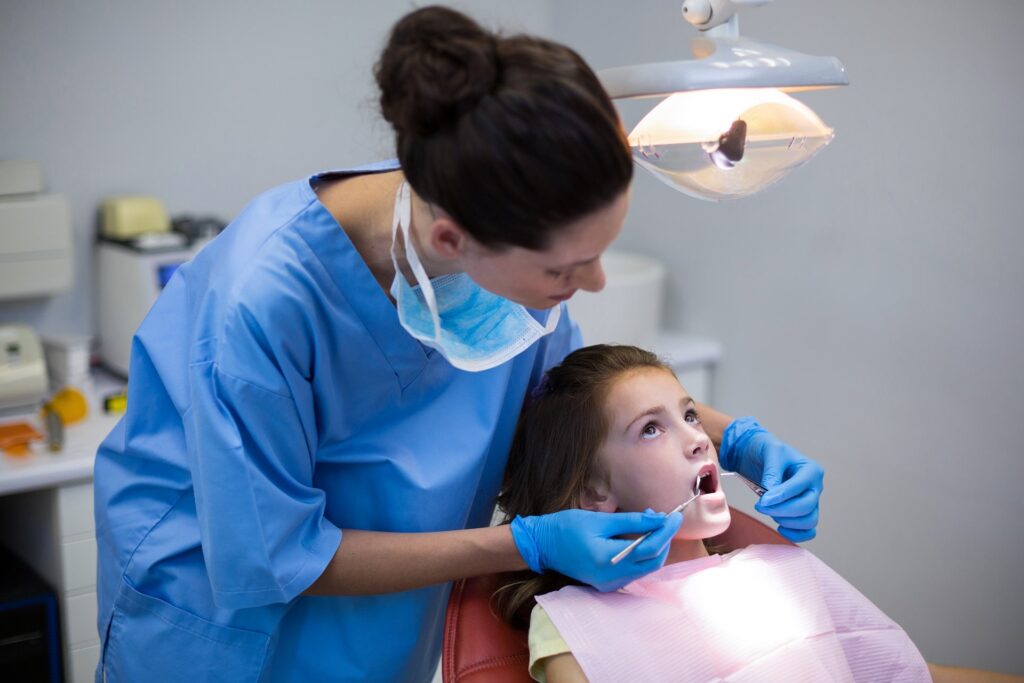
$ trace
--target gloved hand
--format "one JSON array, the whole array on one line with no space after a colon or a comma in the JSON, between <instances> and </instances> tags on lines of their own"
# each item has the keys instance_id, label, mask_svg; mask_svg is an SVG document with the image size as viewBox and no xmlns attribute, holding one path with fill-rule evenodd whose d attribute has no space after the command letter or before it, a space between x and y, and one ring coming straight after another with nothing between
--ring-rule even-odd
<instances>
[{"instance_id":1,"label":"gloved hand","mask_svg":"<svg viewBox=\"0 0 1024 683\"><path fill-rule=\"evenodd\" d=\"M719 457L723 468L737 472L768 490L755 506L756 510L773 518L779 525L778 530L781 535L794 542L806 541L815 537L818 520L819 500L823 487L824 470L816 462L779 440L764 428L751 416L734 420L724 431Z\"/></svg>"},{"instance_id":2,"label":"gloved hand","mask_svg":"<svg viewBox=\"0 0 1024 683\"><path fill-rule=\"evenodd\" d=\"M642 576L658 569L665 563L671 541L682 522L682 513L666 514L649 511L642 513L606 513L571 509L544 515L523 517L518 515L510 524L514 542L531 570L539 573L551 569L593 586L603 592L615 590ZM653 530L652 534L618 564L611 564L611 559L632 541L613 537L628 534L639 535Z\"/></svg>"}]
</instances>

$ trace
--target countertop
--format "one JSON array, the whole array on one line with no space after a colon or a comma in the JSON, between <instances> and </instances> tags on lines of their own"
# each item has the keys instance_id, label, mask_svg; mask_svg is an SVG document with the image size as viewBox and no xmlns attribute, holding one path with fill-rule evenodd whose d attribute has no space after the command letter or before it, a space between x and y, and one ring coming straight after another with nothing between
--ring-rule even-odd
<instances>
[{"instance_id":1,"label":"countertop","mask_svg":"<svg viewBox=\"0 0 1024 683\"><path fill-rule=\"evenodd\" d=\"M44 442L36 442L30 445L30 452L24 455L14 456L0 452L0 496L57 486L70 482L92 478L95 455L98 446L120 419L120 414L106 415L102 409L102 396L125 386L123 381L102 372L93 373L92 387L85 391L89 404L89 414L84 420L66 427L63 450L52 454ZM45 433L38 413L5 414L0 422L23 420L33 424L40 432Z\"/></svg>"}]
</instances>

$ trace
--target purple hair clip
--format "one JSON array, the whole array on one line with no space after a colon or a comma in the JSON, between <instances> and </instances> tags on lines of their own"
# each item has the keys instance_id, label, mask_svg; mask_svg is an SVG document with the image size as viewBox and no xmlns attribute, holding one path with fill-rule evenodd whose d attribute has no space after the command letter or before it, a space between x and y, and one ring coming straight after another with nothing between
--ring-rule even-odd
<instances>
[{"instance_id":1,"label":"purple hair clip","mask_svg":"<svg viewBox=\"0 0 1024 683\"><path fill-rule=\"evenodd\" d=\"M530 401L536 401L546 394L550 386L550 380L549 376L546 372L534 388L530 391L529 395Z\"/></svg>"}]
</instances>

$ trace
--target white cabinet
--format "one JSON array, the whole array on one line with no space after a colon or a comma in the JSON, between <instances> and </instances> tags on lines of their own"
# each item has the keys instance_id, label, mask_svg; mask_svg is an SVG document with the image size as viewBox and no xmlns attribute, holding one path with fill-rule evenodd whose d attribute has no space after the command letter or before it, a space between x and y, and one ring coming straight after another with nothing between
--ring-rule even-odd
<instances>
[{"instance_id":1,"label":"white cabinet","mask_svg":"<svg viewBox=\"0 0 1024 683\"><path fill-rule=\"evenodd\" d=\"M96 624L97 614L96 589L96 545L94 527L92 480L69 483L58 487L26 492L0 497L0 539L39 573L56 591L60 607L65 682L86 683L93 678L99 654L99 641Z\"/></svg>"},{"instance_id":2,"label":"white cabinet","mask_svg":"<svg viewBox=\"0 0 1024 683\"><path fill-rule=\"evenodd\" d=\"M92 477L95 454L100 443L117 423L119 415L108 415L94 410L86 420L67 426L63 451L51 454L44 446L34 445L29 454L15 458L0 454L0 541L18 555L49 583L57 594L60 610L64 680L68 683L87 683L93 680L99 657L99 640L97 631L96 576L97 569ZM99 373L93 377L94 396L89 401L90 406L100 405L99 396L123 386L118 380ZM24 419L32 421L38 416L25 414Z\"/></svg>"}]
</instances>

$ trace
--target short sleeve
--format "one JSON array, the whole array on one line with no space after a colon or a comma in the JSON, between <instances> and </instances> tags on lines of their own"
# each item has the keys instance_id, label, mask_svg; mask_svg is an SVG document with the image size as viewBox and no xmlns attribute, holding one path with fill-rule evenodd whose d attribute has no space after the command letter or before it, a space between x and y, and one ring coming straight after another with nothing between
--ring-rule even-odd
<instances>
[{"instance_id":1,"label":"short sleeve","mask_svg":"<svg viewBox=\"0 0 1024 683\"><path fill-rule=\"evenodd\" d=\"M542 607L538 603L533 609L531 614L528 639L529 649L529 670L532 678L541 683L546 683L543 660L556 655L569 653L570 649L562 638L554 624Z\"/></svg>"},{"instance_id":2,"label":"short sleeve","mask_svg":"<svg viewBox=\"0 0 1024 683\"><path fill-rule=\"evenodd\" d=\"M320 576L341 543L341 531L325 518L326 494L313 486L316 441L293 396L275 388L283 385L279 377L262 385L224 370L216 360L204 360L190 365L190 405L184 416L188 454L204 556L215 602L220 606L235 609L291 602ZM274 372L272 363L240 333L228 348L231 365L249 364L254 374Z\"/></svg>"}]
</instances>

